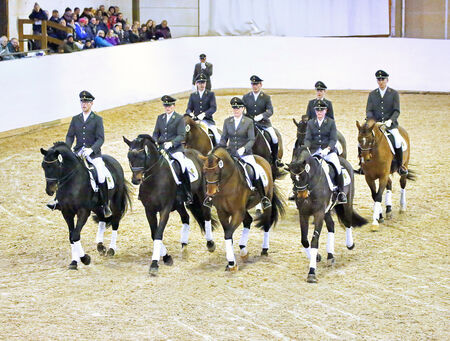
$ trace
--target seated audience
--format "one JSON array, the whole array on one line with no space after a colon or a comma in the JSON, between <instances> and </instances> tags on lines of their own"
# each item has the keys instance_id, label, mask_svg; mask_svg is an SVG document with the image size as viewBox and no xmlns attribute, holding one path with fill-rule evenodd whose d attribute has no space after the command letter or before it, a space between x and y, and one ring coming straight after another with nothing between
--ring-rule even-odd
<instances>
[{"instance_id":1,"label":"seated audience","mask_svg":"<svg viewBox=\"0 0 450 341\"><path fill-rule=\"evenodd\" d=\"M155 35L157 39L167 39L171 38L171 34L170 29L167 24L167 22L168 21L164 20L160 24L155 27L156 30Z\"/></svg>"},{"instance_id":2,"label":"seated audience","mask_svg":"<svg viewBox=\"0 0 450 341\"><path fill-rule=\"evenodd\" d=\"M95 46L98 48L103 47L105 47L114 46L106 40L105 39L105 34L103 30L99 30L95 39Z\"/></svg>"},{"instance_id":3,"label":"seated audience","mask_svg":"<svg viewBox=\"0 0 450 341\"><path fill-rule=\"evenodd\" d=\"M74 42L74 38L73 34L68 33L66 41L63 44L64 53L70 53L78 51L80 51L80 49L78 45Z\"/></svg>"},{"instance_id":4,"label":"seated audience","mask_svg":"<svg viewBox=\"0 0 450 341\"><path fill-rule=\"evenodd\" d=\"M116 23L121 23L122 25L122 27L124 27L126 23L126 20L124 20L123 15L122 13L119 13L117 14Z\"/></svg>"},{"instance_id":5,"label":"seated audience","mask_svg":"<svg viewBox=\"0 0 450 341\"><path fill-rule=\"evenodd\" d=\"M97 19L94 17L92 17L89 22L85 27L85 30L87 34L87 39L94 40L97 32L97 24L96 26Z\"/></svg>"},{"instance_id":6,"label":"seated audience","mask_svg":"<svg viewBox=\"0 0 450 341\"><path fill-rule=\"evenodd\" d=\"M108 21L108 18L105 14L102 18L102 21L98 24L97 29L97 33L100 29L101 30L105 32L106 32L110 29Z\"/></svg>"},{"instance_id":7,"label":"seated audience","mask_svg":"<svg viewBox=\"0 0 450 341\"><path fill-rule=\"evenodd\" d=\"M81 17L78 22L75 23L75 27L76 37L78 41L82 41L83 42L88 38L88 34L86 30L86 27L88 23L88 19L85 17Z\"/></svg>"},{"instance_id":8,"label":"seated audience","mask_svg":"<svg viewBox=\"0 0 450 341\"><path fill-rule=\"evenodd\" d=\"M115 33L114 34L114 30L110 29L107 34L105 38L105 40L109 42L110 44L114 46L119 45L119 39Z\"/></svg>"},{"instance_id":9,"label":"seated audience","mask_svg":"<svg viewBox=\"0 0 450 341\"><path fill-rule=\"evenodd\" d=\"M137 25L135 24L133 24L131 28L131 31L129 31L129 39L130 43L136 43L140 41L140 37Z\"/></svg>"},{"instance_id":10,"label":"seated audience","mask_svg":"<svg viewBox=\"0 0 450 341\"><path fill-rule=\"evenodd\" d=\"M83 50L91 49L95 48L94 47L92 43L92 40L88 39L85 42L84 47L83 45Z\"/></svg>"},{"instance_id":11,"label":"seated audience","mask_svg":"<svg viewBox=\"0 0 450 341\"><path fill-rule=\"evenodd\" d=\"M147 41L151 40L151 36L149 36L149 33L146 24L143 24L141 28L140 37L140 41Z\"/></svg>"},{"instance_id":12,"label":"seated audience","mask_svg":"<svg viewBox=\"0 0 450 341\"><path fill-rule=\"evenodd\" d=\"M64 14L63 15L64 20L65 18L66 23L69 23L73 18L73 14L71 8L67 7L65 10Z\"/></svg>"},{"instance_id":13,"label":"seated audience","mask_svg":"<svg viewBox=\"0 0 450 341\"><path fill-rule=\"evenodd\" d=\"M8 54L20 52L19 47L19 42L17 38L12 38L6 45L6 50L3 54L2 59L5 60L9 60L16 59L24 57L25 56L21 54L15 55L6 55Z\"/></svg>"},{"instance_id":14,"label":"seated audience","mask_svg":"<svg viewBox=\"0 0 450 341\"><path fill-rule=\"evenodd\" d=\"M149 19L146 24L148 33L148 37L149 36L151 40L156 40L156 34L155 36L156 30L156 25L154 21L150 19Z\"/></svg>"}]
</instances>

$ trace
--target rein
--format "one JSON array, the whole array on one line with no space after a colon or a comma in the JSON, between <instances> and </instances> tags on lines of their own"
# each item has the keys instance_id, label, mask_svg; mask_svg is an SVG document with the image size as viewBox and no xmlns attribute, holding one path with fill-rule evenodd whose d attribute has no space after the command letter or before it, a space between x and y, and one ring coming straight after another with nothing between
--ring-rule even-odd
<instances>
[{"instance_id":1,"label":"rein","mask_svg":"<svg viewBox=\"0 0 450 341\"><path fill-rule=\"evenodd\" d=\"M298 186L294 181L294 189L298 191L302 191L309 190L310 192L318 185L322 178L323 174L321 171L320 174L319 178L315 184L311 185L310 183L306 182L306 184L302 186ZM304 168L301 172L298 173L290 172L296 176L298 176L305 172L305 170ZM322 167L321 166L323 160L322 158L320 162L316 159L319 164L320 169L318 171L320 171ZM311 176L314 177L317 173L317 171ZM308 173L308 177L307 182L310 178Z\"/></svg>"},{"instance_id":2,"label":"rein","mask_svg":"<svg viewBox=\"0 0 450 341\"><path fill-rule=\"evenodd\" d=\"M143 176L142 183L143 183L153 175L150 171L157 165L160 163L163 158L163 154L162 156L161 152L157 162L154 163L146 169L144 170L146 163L147 163L148 155L144 148L143 148L139 150L130 150L136 153L139 153L143 151L145 152L144 166L142 167L134 167L130 165L131 170L134 171L138 171L143 170L144 178ZM144 175L147 173L150 172L147 176Z\"/></svg>"},{"instance_id":3,"label":"rein","mask_svg":"<svg viewBox=\"0 0 450 341\"><path fill-rule=\"evenodd\" d=\"M79 164L76 164L75 168L70 172L66 175L62 177L55 178L51 178L45 177L46 181L56 181L58 186L58 188L60 188L69 181L73 174L74 175L78 170ZM46 163L51 164L60 161L57 159L55 159L51 161L48 161L44 159L43 161ZM58 166L59 170L60 174L62 170L61 162Z\"/></svg>"}]
</instances>

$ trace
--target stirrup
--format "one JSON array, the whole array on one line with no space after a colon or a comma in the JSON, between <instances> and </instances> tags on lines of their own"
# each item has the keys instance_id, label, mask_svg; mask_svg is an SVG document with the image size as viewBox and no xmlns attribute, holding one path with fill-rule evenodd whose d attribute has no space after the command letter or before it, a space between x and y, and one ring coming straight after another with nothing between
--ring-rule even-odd
<instances>
[{"instance_id":1,"label":"stirrup","mask_svg":"<svg viewBox=\"0 0 450 341\"><path fill-rule=\"evenodd\" d=\"M207 196L204 200L203 203L203 205L209 208L212 208L213 204L213 200L212 197Z\"/></svg>"},{"instance_id":2,"label":"stirrup","mask_svg":"<svg viewBox=\"0 0 450 341\"><path fill-rule=\"evenodd\" d=\"M337 203L340 204L346 204L347 202L347 197L345 193L345 192L342 191L338 193L337 198Z\"/></svg>"},{"instance_id":3,"label":"stirrup","mask_svg":"<svg viewBox=\"0 0 450 341\"><path fill-rule=\"evenodd\" d=\"M272 206L272 205L269 199L265 196L261 199L261 202L263 209L264 210Z\"/></svg>"}]
</instances>

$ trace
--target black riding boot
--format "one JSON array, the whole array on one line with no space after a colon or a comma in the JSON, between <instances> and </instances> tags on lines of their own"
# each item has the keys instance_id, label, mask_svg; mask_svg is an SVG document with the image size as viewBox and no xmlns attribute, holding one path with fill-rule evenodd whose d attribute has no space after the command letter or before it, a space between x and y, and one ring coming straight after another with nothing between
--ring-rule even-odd
<instances>
[{"instance_id":1,"label":"black riding boot","mask_svg":"<svg viewBox=\"0 0 450 341\"><path fill-rule=\"evenodd\" d=\"M337 198L338 204L346 204L347 202L347 197L344 191L344 182L343 173L341 170L341 174L338 174L336 180L337 180L338 194Z\"/></svg>"},{"instance_id":2,"label":"black riding boot","mask_svg":"<svg viewBox=\"0 0 450 341\"><path fill-rule=\"evenodd\" d=\"M398 167L398 171L399 175L407 175L408 173L407 169L403 166L403 152L402 147L398 148L395 148L395 154L396 162Z\"/></svg>"},{"instance_id":3,"label":"black riding boot","mask_svg":"<svg viewBox=\"0 0 450 341\"><path fill-rule=\"evenodd\" d=\"M111 216L113 214L112 213L109 206L108 193L108 189L106 179L105 182L99 184L99 195L101 203L101 204L103 208L104 217L107 218Z\"/></svg>"},{"instance_id":4,"label":"black riding boot","mask_svg":"<svg viewBox=\"0 0 450 341\"><path fill-rule=\"evenodd\" d=\"M361 166L361 149L358 145L358 157L359 165L359 169L354 171L355 173L360 174L364 174L363 170Z\"/></svg>"},{"instance_id":5,"label":"black riding boot","mask_svg":"<svg viewBox=\"0 0 450 341\"><path fill-rule=\"evenodd\" d=\"M278 159L278 155L279 145L278 143L271 143L271 155L273 164L277 167L282 167L283 165L281 161L281 160Z\"/></svg>"},{"instance_id":6,"label":"black riding boot","mask_svg":"<svg viewBox=\"0 0 450 341\"><path fill-rule=\"evenodd\" d=\"M182 187L184 195L184 202L189 205L193 203L193 198L191 190L191 184L189 176L189 171L186 169L184 173L182 175Z\"/></svg>"},{"instance_id":7,"label":"black riding boot","mask_svg":"<svg viewBox=\"0 0 450 341\"><path fill-rule=\"evenodd\" d=\"M271 203L268 197L266 196L264 186L260 177L259 179L255 180L254 185L261 197L261 202L263 209L264 210L270 207L271 207Z\"/></svg>"}]
</instances>

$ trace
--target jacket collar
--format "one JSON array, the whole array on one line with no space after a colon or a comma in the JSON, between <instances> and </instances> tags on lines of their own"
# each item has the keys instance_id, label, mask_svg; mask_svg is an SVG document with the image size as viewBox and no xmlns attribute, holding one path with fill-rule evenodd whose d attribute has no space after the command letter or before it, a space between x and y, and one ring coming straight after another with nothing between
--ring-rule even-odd
<instances>
[{"instance_id":1,"label":"jacket collar","mask_svg":"<svg viewBox=\"0 0 450 341\"><path fill-rule=\"evenodd\" d=\"M94 113L95 112L91 111L86 121L86 123L92 119L93 119L94 115ZM81 113L80 112L79 117L81 121L81 122L85 123L83 113Z\"/></svg>"}]
</instances>

